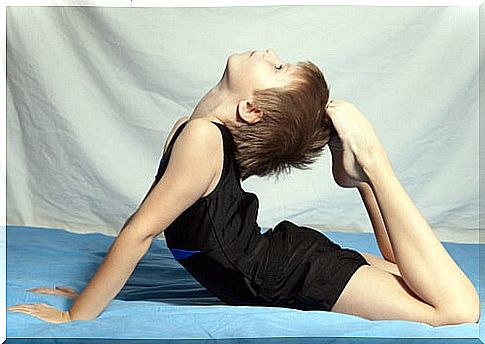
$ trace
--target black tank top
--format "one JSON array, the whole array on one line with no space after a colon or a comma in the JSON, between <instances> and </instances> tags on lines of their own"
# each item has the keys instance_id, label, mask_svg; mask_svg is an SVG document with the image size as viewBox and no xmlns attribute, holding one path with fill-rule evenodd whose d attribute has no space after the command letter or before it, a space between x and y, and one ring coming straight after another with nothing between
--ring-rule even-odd
<instances>
[{"instance_id":1,"label":"black tank top","mask_svg":"<svg viewBox=\"0 0 485 344\"><path fill-rule=\"evenodd\" d=\"M257 219L259 203L257 195L242 190L239 171L234 154L234 142L229 129L222 124L212 121L220 130L223 141L223 167L219 182L210 194L199 199L175 219L164 231L167 246L177 261L196 279L213 294L224 302L236 305L260 305L266 301L260 297L260 293L268 259L271 230L261 234ZM161 160L156 177L157 182L162 176L167 166L174 143L187 123L187 121L178 127Z\"/></svg>"},{"instance_id":2,"label":"black tank top","mask_svg":"<svg viewBox=\"0 0 485 344\"><path fill-rule=\"evenodd\" d=\"M164 231L167 246L177 261L212 294L230 305L278 306L306 310L331 310L351 276L361 265L370 265L361 254L354 250L342 247L332 241L323 234L309 227L299 226L290 221L283 220L262 235L257 220L259 202L255 194L244 191L241 186L239 170L235 160L233 139L229 129L220 123L212 122L219 128L223 141L223 161L222 174L218 183L210 194L199 199L176 218ZM173 145L187 122L178 127L161 160L156 178L157 183L162 176L168 163Z\"/></svg>"}]
</instances>

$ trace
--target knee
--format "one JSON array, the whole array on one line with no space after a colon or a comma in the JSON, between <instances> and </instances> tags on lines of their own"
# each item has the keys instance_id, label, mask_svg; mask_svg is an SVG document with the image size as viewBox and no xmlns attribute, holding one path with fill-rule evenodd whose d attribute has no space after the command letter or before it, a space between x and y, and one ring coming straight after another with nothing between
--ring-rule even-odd
<instances>
[{"instance_id":1,"label":"knee","mask_svg":"<svg viewBox=\"0 0 485 344\"><path fill-rule=\"evenodd\" d=\"M469 305L464 304L456 313L455 317L456 321L457 324L466 323L476 323L479 321L480 315L480 304L477 296L476 300L475 300L471 302L467 304Z\"/></svg>"},{"instance_id":2,"label":"knee","mask_svg":"<svg viewBox=\"0 0 485 344\"><path fill-rule=\"evenodd\" d=\"M468 302L464 302L454 306L453 307L449 306L444 310L437 310L438 317L437 318L436 324L431 324L434 326L453 325L457 324L472 323L477 323L480 318L480 304L478 298L474 298Z\"/></svg>"}]
</instances>

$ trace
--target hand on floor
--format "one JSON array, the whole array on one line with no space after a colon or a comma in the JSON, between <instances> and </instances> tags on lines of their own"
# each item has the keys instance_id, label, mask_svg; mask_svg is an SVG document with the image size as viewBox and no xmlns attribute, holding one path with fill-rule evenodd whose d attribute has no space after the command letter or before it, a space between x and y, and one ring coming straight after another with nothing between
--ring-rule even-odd
<instances>
[{"instance_id":1,"label":"hand on floor","mask_svg":"<svg viewBox=\"0 0 485 344\"><path fill-rule=\"evenodd\" d=\"M7 311L19 312L31 315L47 322L56 323L61 323L68 322L72 321L72 320L68 311L62 311L44 303L38 303L36 304L20 304L8 307Z\"/></svg>"},{"instance_id":2,"label":"hand on floor","mask_svg":"<svg viewBox=\"0 0 485 344\"><path fill-rule=\"evenodd\" d=\"M35 304L20 304L8 307L6 311L20 312L34 316L48 322L57 323L62 323L72 321L72 320L68 311L62 311L44 303L39 303ZM43 294L50 294L68 297L74 300L80 295L73 289L68 287L56 286L55 288L41 287L29 289L28 291Z\"/></svg>"}]
</instances>

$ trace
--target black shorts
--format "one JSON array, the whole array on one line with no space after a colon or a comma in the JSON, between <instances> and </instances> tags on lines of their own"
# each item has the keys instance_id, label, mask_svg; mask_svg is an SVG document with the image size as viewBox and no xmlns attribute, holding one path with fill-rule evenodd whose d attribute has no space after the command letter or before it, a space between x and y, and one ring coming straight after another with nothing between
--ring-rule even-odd
<instances>
[{"instance_id":1,"label":"black shorts","mask_svg":"<svg viewBox=\"0 0 485 344\"><path fill-rule=\"evenodd\" d=\"M267 264L262 277L263 281L260 296L266 300L271 306L278 306L303 310L319 310L330 311L350 279L359 267L366 265L370 265L360 253L348 248L343 248L332 241L319 231L308 227L300 226L286 220L279 223L270 234L270 246Z\"/></svg>"},{"instance_id":2,"label":"black shorts","mask_svg":"<svg viewBox=\"0 0 485 344\"><path fill-rule=\"evenodd\" d=\"M168 246L178 261L205 287L215 296L230 305L246 305L283 307L304 310L317 310L330 311L355 271L361 266L369 264L361 254L354 250L342 247L332 241L319 231L308 227L300 226L285 220L266 232L258 239L250 252L243 254L239 250L225 245L221 250L217 245L207 244L213 240L203 240L201 245L194 245L192 237L181 231L170 232L166 237ZM233 244L239 244L236 239Z\"/></svg>"}]
</instances>

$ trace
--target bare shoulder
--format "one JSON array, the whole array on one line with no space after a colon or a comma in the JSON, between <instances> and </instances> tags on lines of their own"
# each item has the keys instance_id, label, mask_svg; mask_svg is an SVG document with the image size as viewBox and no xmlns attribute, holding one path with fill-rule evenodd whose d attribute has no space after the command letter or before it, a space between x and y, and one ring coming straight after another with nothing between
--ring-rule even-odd
<instances>
[{"instance_id":1,"label":"bare shoulder","mask_svg":"<svg viewBox=\"0 0 485 344\"><path fill-rule=\"evenodd\" d=\"M181 134L180 141L191 146L198 151L208 153L206 154L214 153L214 149L222 145L222 140L220 131L215 124L214 124L209 120L201 118L187 120L186 126Z\"/></svg>"},{"instance_id":2,"label":"bare shoulder","mask_svg":"<svg viewBox=\"0 0 485 344\"><path fill-rule=\"evenodd\" d=\"M204 185L204 191L202 196L206 196L213 190L222 174L222 170L224 158L223 149L224 145L221 131L214 123L206 119L200 118L189 120L177 139L174 144L171 159L173 158L174 162L173 170L178 176L182 173L187 175L187 177L193 181L197 180L200 185Z\"/></svg>"},{"instance_id":3,"label":"bare shoulder","mask_svg":"<svg viewBox=\"0 0 485 344\"><path fill-rule=\"evenodd\" d=\"M202 158L207 163L211 164L219 159L215 158L223 153L223 142L222 135L218 127L209 120L204 118L185 119L181 118L179 126L185 123L184 128L179 135L173 145L171 156L179 154L185 156L196 154ZM171 140L170 136L167 140L165 150ZM178 126L174 126L173 132L171 134L172 137L176 129L177 131ZM184 159L185 163L190 163L189 159ZM176 158L171 158L171 160L178 159Z\"/></svg>"},{"instance_id":4,"label":"bare shoulder","mask_svg":"<svg viewBox=\"0 0 485 344\"><path fill-rule=\"evenodd\" d=\"M162 176L142 203L131 221L131 226L145 237L155 237L168 227L179 215L202 197L210 193L221 173L222 137L219 129L207 119L190 119L174 143L166 169Z\"/></svg>"},{"instance_id":5,"label":"bare shoulder","mask_svg":"<svg viewBox=\"0 0 485 344\"><path fill-rule=\"evenodd\" d=\"M192 195L197 199L209 193L212 189L221 173L223 162L223 141L221 133L218 127L209 120L202 118L189 120L173 145L171 155L164 176L168 185L178 185L174 188L189 188Z\"/></svg>"},{"instance_id":6,"label":"bare shoulder","mask_svg":"<svg viewBox=\"0 0 485 344\"><path fill-rule=\"evenodd\" d=\"M201 128L198 130L206 130L211 131L214 133L220 132L216 125L209 120L204 118L193 118L195 119L190 119L187 121L187 126L191 126L193 128Z\"/></svg>"},{"instance_id":7,"label":"bare shoulder","mask_svg":"<svg viewBox=\"0 0 485 344\"><path fill-rule=\"evenodd\" d=\"M165 152L169 142L170 142L174 134L178 128L180 126L184 123L189 120L190 116L191 115L186 115L188 116L183 116L178 119L177 120L173 126L166 139L165 142L163 150L163 152Z\"/></svg>"}]
</instances>

